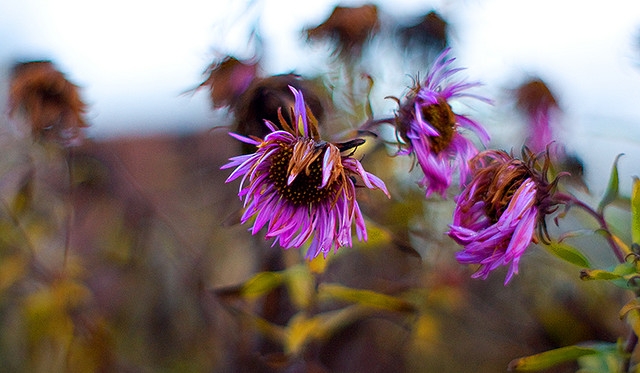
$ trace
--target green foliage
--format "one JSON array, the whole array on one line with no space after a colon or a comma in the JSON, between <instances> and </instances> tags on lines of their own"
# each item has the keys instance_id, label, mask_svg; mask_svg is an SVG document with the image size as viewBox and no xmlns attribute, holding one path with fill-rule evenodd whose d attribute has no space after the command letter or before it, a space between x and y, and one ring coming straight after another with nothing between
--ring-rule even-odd
<instances>
[{"instance_id":1,"label":"green foliage","mask_svg":"<svg viewBox=\"0 0 640 373\"><path fill-rule=\"evenodd\" d=\"M337 284L321 284L318 291L320 300L329 299L333 299L389 311L398 312L411 312L415 311L415 306L403 299L369 290L357 289L350 288Z\"/></svg>"},{"instance_id":2,"label":"green foliage","mask_svg":"<svg viewBox=\"0 0 640 373\"><path fill-rule=\"evenodd\" d=\"M623 154L619 154L616 158L614 162L612 167L608 184L606 191L598 206L598 212L602 213L605 207L616 200L619 195L619 182L618 161Z\"/></svg>"},{"instance_id":3,"label":"green foliage","mask_svg":"<svg viewBox=\"0 0 640 373\"><path fill-rule=\"evenodd\" d=\"M546 369L565 363L588 357L590 360L585 360L585 364L592 366L602 359L608 360L611 353L616 350L616 345L608 344L600 344L596 345L577 345L558 348L533 355L516 359L510 362L508 367L509 371L525 372L534 371L540 371Z\"/></svg>"},{"instance_id":4,"label":"green foliage","mask_svg":"<svg viewBox=\"0 0 640 373\"><path fill-rule=\"evenodd\" d=\"M585 255L576 248L570 245L563 242L553 241L548 244L543 246L551 253L557 257L567 262L583 268L591 268L591 264Z\"/></svg>"},{"instance_id":5,"label":"green foliage","mask_svg":"<svg viewBox=\"0 0 640 373\"><path fill-rule=\"evenodd\" d=\"M636 263L630 262L626 262L618 265L609 270L597 269L585 269L581 271L580 276L581 280L605 280L610 281L614 284L624 289L631 289L636 287L635 280L638 275Z\"/></svg>"},{"instance_id":6,"label":"green foliage","mask_svg":"<svg viewBox=\"0 0 640 373\"><path fill-rule=\"evenodd\" d=\"M631 196L631 235L633 243L640 244L640 180L638 177L634 177L633 180Z\"/></svg>"}]
</instances>

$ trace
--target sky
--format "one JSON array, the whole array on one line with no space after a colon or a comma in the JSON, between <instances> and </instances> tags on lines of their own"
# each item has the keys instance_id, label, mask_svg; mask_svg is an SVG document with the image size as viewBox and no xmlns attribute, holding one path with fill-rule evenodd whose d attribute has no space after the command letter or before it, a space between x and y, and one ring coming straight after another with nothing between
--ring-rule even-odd
<instances>
[{"instance_id":1,"label":"sky","mask_svg":"<svg viewBox=\"0 0 640 373\"><path fill-rule=\"evenodd\" d=\"M15 60L50 59L75 83L82 87L83 96L89 105L89 136L99 137L149 133L167 130L202 130L218 125L224 119L211 109L206 92L183 94L203 80L203 71L218 53L242 53L246 51L247 23L260 18L261 34L272 57L265 62L270 74L302 69L317 60L309 50L302 48L300 29L323 22L337 2L330 0L307 1L281 0L187 0L168 2L145 0L6 0L0 2L0 80L5 82L11 65ZM450 40L460 65L468 67L466 74L485 83L485 90L498 96L507 88L513 88L528 74L539 76L549 82L558 95L565 114L563 120L569 144L598 170L608 170L616 154L625 153L620 168L630 174L639 175L640 139L640 1L627 0L593 1L587 0L383 0L375 2L389 17L411 17L435 8L455 27ZM489 111L484 114L496 122L504 120L501 114ZM602 171L592 173L593 181L600 182ZM363 2L345 1L345 5L358 6ZM0 88L0 98L6 98L6 87ZM402 77L415 73L398 71Z\"/></svg>"}]
</instances>

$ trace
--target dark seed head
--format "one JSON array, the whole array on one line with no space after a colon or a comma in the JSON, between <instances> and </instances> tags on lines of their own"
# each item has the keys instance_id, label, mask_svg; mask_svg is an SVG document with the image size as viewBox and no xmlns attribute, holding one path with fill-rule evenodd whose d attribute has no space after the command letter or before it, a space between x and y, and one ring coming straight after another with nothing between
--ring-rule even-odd
<instances>
[{"instance_id":1,"label":"dark seed head","mask_svg":"<svg viewBox=\"0 0 640 373\"><path fill-rule=\"evenodd\" d=\"M293 152L293 147L289 145L281 145L280 151L274 155L269 171L269 179L275 186L279 193L282 197L295 205L303 205L317 203L327 198L330 194L332 190L332 185L327 185L323 188L319 188L322 182L322 154L311 163L307 169L300 172L292 183L287 185L289 166Z\"/></svg>"}]
</instances>

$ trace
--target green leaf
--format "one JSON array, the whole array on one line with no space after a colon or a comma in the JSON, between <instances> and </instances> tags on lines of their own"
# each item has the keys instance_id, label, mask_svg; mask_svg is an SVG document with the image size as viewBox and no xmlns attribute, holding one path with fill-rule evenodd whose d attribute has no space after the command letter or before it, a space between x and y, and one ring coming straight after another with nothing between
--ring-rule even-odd
<instances>
[{"instance_id":1,"label":"green leaf","mask_svg":"<svg viewBox=\"0 0 640 373\"><path fill-rule=\"evenodd\" d=\"M631 311L640 309L640 300L639 298L636 298L632 299L624 305L621 309L619 314L620 318L621 319L622 319Z\"/></svg>"},{"instance_id":2,"label":"green leaf","mask_svg":"<svg viewBox=\"0 0 640 373\"><path fill-rule=\"evenodd\" d=\"M551 253L561 259L565 261L580 267L585 268L591 268L590 262L579 250L572 246L568 244L561 242L556 242L552 241L549 245L545 245L545 248Z\"/></svg>"},{"instance_id":3,"label":"green leaf","mask_svg":"<svg viewBox=\"0 0 640 373\"><path fill-rule=\"evenodd\" d=\"M371 308L358 305L352 305L347 307L318 314L309 318L305 312L300 312L292 317L287 326L287 337L285 343L285 352L288 354L296 354L302 351L303 347L310 341L314 339L327 339L348 325L356 321L369 316L373 312Z\"/></svg>"},{"instance_id":4,"label":"green leaf","mask_svg":"<svg viewBox=\"0 0 640 373\"><path fill-rule=\"evenodd\" d=\"M633 181L631 197L631 228L632 242L635 243L640 244L640 179L634 176Z\"/></svg>"},{"instance_id":5,"label":"green leaf","mask_svg":"<svg viewBox=\"0 0 640 373\"><path fill-rule=\"evenodd\" d=\"M608 185L607 189L597 209L598 213L602 213L602 212L607 205L616 200L618 196L619 188L619 177L618 168L617 164L619 159L623 154L619 154L616 158L612 167Z\"/></svg>"},{"instance_id":6,"label":"green leaf","mask_svg":"<svg viewBox=\"0 0 640 373\"><path fill-rule=\"evenodd\" d=\"M346 301L370 307L378 308L391 311L410 312L415 311L415 306L409 302L400 298L384 294L369 290L357 289L350 288L335 284L321 284L319 288L319 296L324 299L328 298Z\"/></svg>"},{"instance_id":7,"label":"green leaf","mask_svg":"<svg viewBox=\"0 0 640 373\"><path fill-rule=\"evenodd\" d=\"M285 351L289 354L297 354L309 340L316 337L318 328L321 326L321 319L317 317L307 318L305 313L298 313L291 318L288 324Z\"/></svg>"},{"instance_id":8,"label":"green leaf","mask_svg":"<svg viewBox=\"0 0 640 373\"><path fill-rule=\"evenodd\" d=\"M600 269L595 269L591 270L585 270L581 271L580 278L583 280L610 280L619 279L623 277L618 274L604 270Z\"/></svg>"},{"instance_id":9,"label":"green leaf","mask_svg":"<svg viewBox=\"0 0 640 373\"><path fill-rule=\"evenodd\" d=\"M573 361L583 356L590 355L598 353L597 348L578 346L575 345L547 351L537 354L512 360L508 366L508 371L537 371L549 368L565 362Z\"/></svg>"},{"instance_id":10,"label":"green leaf","mask_svg":"<svg viewBox=\"0 0 640 373\"><path fill-rule=\"evenodd\" d=\"M283 274L276 272L260 272L243 284L241 292L243 296L253 297L257 297L268 293L277 287L282 284L283 278Z\"/></svg>"},{"instance_id":11,"label":"green leaf","mask_svg":"<svg viewBox=\"0 0 640 373\"><path fill-rule=\"evenodd\" d=\"M630 280L638 276L635 264L633 263L625 262L614 267L613 270L593 269L583 269L580 274L580 279L585 280L604 280L611 281L618 286L625 289L630 289L632 288Z\"/></svg>"},{"instance_id":12,"label":"green leaf","mask_svg":"<svg viewBox=\"0 0 640 373\"><path fill-rule=\"evenodd\" d=\"M626 322L633 330L637 336L640 331L640 312L639 310L635 308L630 308L626 313Z\"/></svg>"},{"instance_id":13,"label":"green leaf","mask_svg":"<svg viewBox=\"0 0 640 373\"><path fill-rule=\"evenodd\" d=\"M11 204L11 212L13 215L15 217L23 215L28 208L30 208L33 198L34 189L33 180L33 173L29 172L23 179L21 182L21 185Z\"/></svg>"},{"instance_id":14,"label":"green leaf","mask_svg":"<svg viewBox=\"0 0 640 373\"><path fill-rule=\"evenodd\" d=\"M309 269L306 265L296 265L289 268L285 272L286 278L285 280L289 294L294 305L299 309L305 309L310 305L312 296L315 290L314 288L315 284L314 278Z\"/></svg>"}]
</instances>

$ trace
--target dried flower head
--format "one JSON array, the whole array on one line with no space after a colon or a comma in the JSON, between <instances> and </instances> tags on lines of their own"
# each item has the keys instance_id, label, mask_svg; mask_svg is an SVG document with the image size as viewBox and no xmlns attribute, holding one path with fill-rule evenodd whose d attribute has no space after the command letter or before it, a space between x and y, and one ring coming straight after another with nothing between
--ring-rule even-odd
<instances>
[{"instance_id":1,"label":"dried flower head","mask_svg":"<svg viewBox=\"0 0 640 373\"><path fill-rule=\"evenodd\" d=\"M314 28L306 30L309 40L328 39L336 42L336 53L343 57L359 57L365 44L379 29L378 10L376 6L371 4L367 4L356 8L348 7L336 6L330 16L321 24Z\"/></svg>"},{"instance_id":2,"label":"dried flower head","mask_svg":"<svg viewBox=\"0 0 640 373\"><path fill-rule=\"evenodd\" d=\"M49 139L60 143L66 146L76 143L82 135L80 129L88 126L84 118L86 110L86 104L81 100L77 86L68 81L64 75L49 61L35 61L19 64L14 67L11 79L9 93L9 115L14 116L19 113L23 115L30 126L33 138L37 140Z\"/></svg>"},{"instance_id":3,"label":"dried flower head","mask_svg":"<svg viewBox=\"0 0 640 373\"><path fill-rule=\"evenodd\" d=\"M476 264L480 266L473 276L486 279L490 272L503 265L510 265L505 284L517 273L520 259L530 243L539 240L547 243L549 239L545 221L546 216L557 209L558 203L552 196L558 179L548 183L547 174L550 163L547 152L543 164L525 147L522 160L516 159L502 151L488 150L480 153L471 160L470 165L473 178L458 197L448 235L465 248L456 254L457 260L464 264Z\"/></svg>"},{"instance_id":4,"label":"dried flower head","mask_svg":"<svg viewBox=\"0 0 640 373\"><path fill-rule=\"evenodd\" d=\"M221 61L212 63L207 69L205 73L209 76L198 88L207 87L210 92L211 101L214 109L220 108L234 104L242 93L245 92L253 80L257 77L258 71L258 63L250 61L242 61L230 56L228 56Z\"/></svg>"},{"instance_id":5,"label":"dried flower head","mask_svg":"<svg viewBox=\"0 0 640 373\"><path fill-rule=\"evenodd\" d=\"M388 195L384 181L365 171L360 162L344 152L363 142L358 141L341 144L333 144L321 140L318 132L317 121L305 103L302 93L290 86L296 101L290 115L294 121L288 122L279 114L279 124L284 129L279 129L269 121L265 121L270 131L263 139L230 133L239 140L257 147L255 153L233 157L223 168L236 168L227 179L227 183L242 176L239 195L244 202L245 211L241 219L242 224L255 217L251 232L256 235L263 227L267 228L266 237L284 248L299 247L310 239L311 243L307 253L307 258L313 258L322 252L325 256L333 249L352 245L352 224L356 224L356 232L359 240L367 240L365 223L356 198L355 176L359 178L367 188L381 190Z\"/></svg>"},{"instance_id":6,"label":"dried flower head","mask_svg":"<svg viewBox=\"0 0 640 373\"><path fill-rule=\"evenodd\" d=\"M489 143L489 135L479 123L463 115L455 114L448 101L461 97L471 97L488 103L489 99L465 92L470 88L480 85L479 83L468 83L464 81L447 81L462 68L451 69L450 65L455 59L445 59L449 49L446 49L434 62L433 66L423 83L417 82L401 103L398 99L400 107L396 115L396 131L402 141L400 155L414 155L424 174L420 185L426 189L426 197L435 192L444 196L452 181L454 171L459 170L461 183L465 183L468 173L467 162L478 152L474 144L460 133L461 128L469 129L478 135L483 144Z\"/></svg>"},{"instance_id":7,"label":"dried flower head","mask_svg":"<svg viewBox=\"0 0 640 373\"><path fill-rule=\"evenodd\" d=\"M440 51L447 47L448 43L447 38L448 28L448 24L436 11L431 11L423 16L417 24L409 26L400 27L398 33L405 50L409 51L424 50L428 51L434 49Z\"/></svg>"},{"instance_id":8,"label":"dried flower head","mask_svg":"<svg viewBox=\"0 0 640 373\"><path fill-rule=\"evenodd\" d=\"M292 123L294 119L291 115L295 102L295 98L289 87L294 87L300 91L304 91L306 103L314 114L319 120L323 119L325 110L323 102L310 82L295 74L284 74L255 79L241 95L232 107L235 118L233 127L235 132L244 136L263 138L271 131L265 123L266 119L281 129L278 113L279 109L286 122ZM254 146L245 146L245 151L255 151Z\"/></svg>"}]
</instances>

